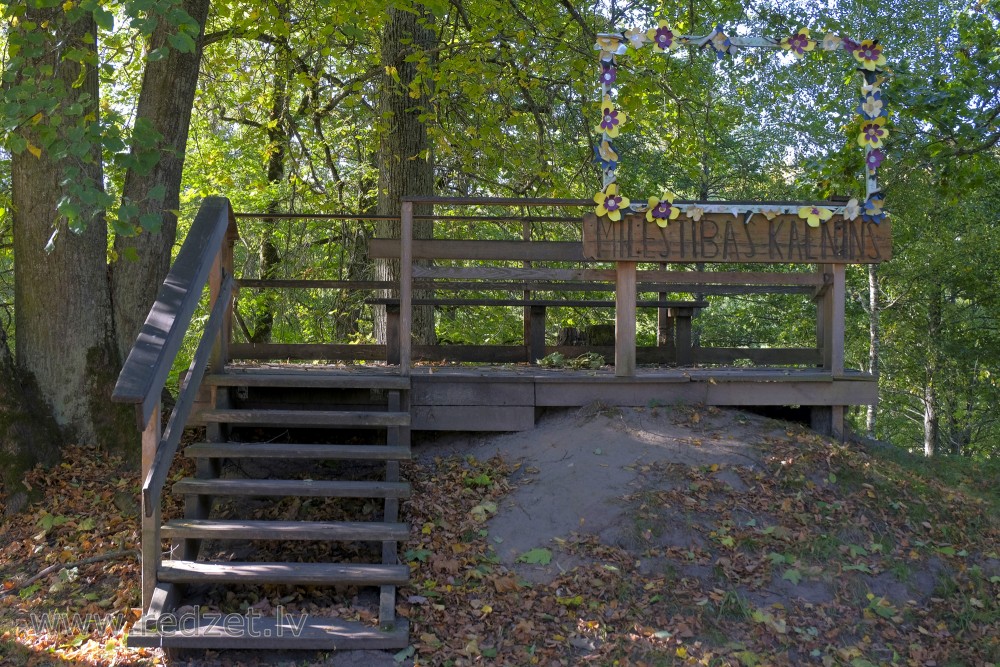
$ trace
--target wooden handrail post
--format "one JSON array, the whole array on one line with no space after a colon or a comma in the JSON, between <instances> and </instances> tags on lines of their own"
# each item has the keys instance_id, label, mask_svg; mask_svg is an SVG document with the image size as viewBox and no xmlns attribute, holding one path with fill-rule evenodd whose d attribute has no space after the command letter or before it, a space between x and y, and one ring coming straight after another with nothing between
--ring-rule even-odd
<instances>
[{"instance_id":1,"label":"wooden handrail post","mask_svg":"<svg viewBox=\"0 0 1000 667\"><path fill-rule=\"evenodd\" d=\"M830 368L833 377L842 377L844 373L845 339L846 275L846 264L836 264L831 266L833 274L833 283L829 292L830 310L830 319L828 323L831 341Z\"/></svg>"},{"instance_id":2,"label":"wooden handrail post","mask_svg":"<svg viewBox=\"0 0 1000 667\"><path fill-rule=\"evenodd\" d=\"M141 589L143 610L148 609L157 583L156 578L161 556L160 523L160 515L159 498L154 508L147 508L143 502L141 521ZM148 478L161 437L161 410L159 405L156 405L142 435L142 445L141 460L143 481Z\"/></svg>"},{"instance_id":3,"label":"wooden handrail post","mask_svg":"<svg viewBox=\"0 0 1000 667\"><path fill-rule=\"evenodd\" d=\"M400 375L406 376L410 374L412 342L412 293L413 219L414 207L413 202L404 200L401 206L399 288L400 307L399 324L400 331L399 338L400 349L399 353Z\"/></svg>"},{"instance_id":4,"label":"wooden handrail post","mask_svg":"<svg viewBox=\"0 0 1000 667\"><path fill-rule=\"evenodd\" d=\"M615 376L620 377L634 377L636 368L636 275L637 263L632 261L619 261L616 265L616 292L615 296L616 310L615 343Z\"/></svg>"}]
</instances>

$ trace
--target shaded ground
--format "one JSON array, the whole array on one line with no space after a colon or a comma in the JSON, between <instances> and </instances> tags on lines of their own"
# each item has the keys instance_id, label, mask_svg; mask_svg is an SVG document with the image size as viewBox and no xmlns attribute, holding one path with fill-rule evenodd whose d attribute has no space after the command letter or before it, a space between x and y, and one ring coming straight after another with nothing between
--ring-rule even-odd
<instances>
[{"instance_id":1,"label":"shaded ground","mask_svg":"<svg viewBox=\"0 0 1000 667\"><path fill-rule=\"evenodd\" d=\"M735 411L706 408L605 409L597 405L583 411L546 417L535 431L501 436L449 436L418 444L406 474L415 492L403 510L414 528L403 553L413 572L410 585L400 590L399 611L411 620L412 648L400 653L266 655L232 652L194 656L172 663L200 665L592 664L841 665L979 665L1000 663L1000 539L993 497L961 493L877 455L833 444L801 428ZM112 490L115 462L101 462L92 450L72 453L88 463L72 474L65 469L37 475L34 482L46 496L25 515L3 523L0 579L13 593L0 598L0 664L58 664L60 659L98 664L154 664L158 653L121 649L122 631L92 627L83 632L38 633L30 629L29 614L44 610L101 611L128 618L137 599L138 563L130 556L79 567L71 577L54 574L24 589L25 578L52 563L136 547L134 484L127 480ZM311 591L240 590L224 603L236 605L306 605ZM364 615L371 602L364 591L341 591L347 598L333 613ZM296 517L320 519L329 506L294 506Z\"/></svg>"}]
</instances>

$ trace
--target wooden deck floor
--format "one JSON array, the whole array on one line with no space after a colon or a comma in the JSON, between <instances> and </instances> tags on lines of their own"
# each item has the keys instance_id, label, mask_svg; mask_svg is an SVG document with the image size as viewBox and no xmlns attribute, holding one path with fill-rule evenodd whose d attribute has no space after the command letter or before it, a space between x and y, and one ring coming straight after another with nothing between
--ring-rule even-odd
<instances>
[{"instance_id":1,"label":"wooden deck floor","mask_svg":"<svg viewBox=\"0 0 1000 667\"><path fill-rule=\"evenodd\" d=\"M580 407L596 402L611 406L687 405L744 406L839 406L871 404L877 396L877 383L870 375L852 370L836 377L830 372L812 368L694 368L638 368L635 377L620 378L609 368L593 370L549 369L523 365L468 366L456 365L430 365L412 367L410 377L411 429L416 430L467 431L515 431L533 429L539 409ZM254 376L295 376L300 387L327 385L333 376L398 376L398 368L384 365L236 364L227 367L228 374Z\"/></svg>"}]
</instances>

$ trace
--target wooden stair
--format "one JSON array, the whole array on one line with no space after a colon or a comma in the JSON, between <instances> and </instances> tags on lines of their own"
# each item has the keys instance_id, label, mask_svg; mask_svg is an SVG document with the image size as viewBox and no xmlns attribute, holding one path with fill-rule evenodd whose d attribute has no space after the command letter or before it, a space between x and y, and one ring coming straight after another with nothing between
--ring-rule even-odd
<instances>
[{"instance_id":1,"label":"wooden stair","mask_svg":"<svg viewBox=\"0 0 1000 667\"><path fill-rule=\"evenodd\" d=\"M207 426L207 441L187 446L182 453L196 462L196 474L174 482L171 492L185 499L185 518L162 522L160 536L171 541L170 560L163 560L156 569L156 591L149 609L129 634L128 645L177 649L186 648L377 649L404 648L408 643L408 623L395 615L396 587L407 583L410 569L397 558L398 542L408 539L409 525L399 522L399 501L409 497L410 485L400 480L399 462L410 458L409 378L392 375L362 375L351 373L258 369L206 375L202 385L210 388L214 404L197 415ZM199 609L181 619L173 612L185 603L191 586L224 586L249 584L320 587L350 586L379 588L379 627L336 618L321 618L279 610L277 616L244 616L234 621L229 614L224 624ZM275 541L356 542L381 544L381 562L248 562L201 558L205 541ZM294 497L380 500L384 509L379 521L266 520L212 517L213 499L220 498L239 508L248 504ZM352 470L341 462L358 462L370 474L373 464L383 471L380 479L295 479L222 476L224 460L231 460L238 471L250 459L262 466L314 465L323 461L337 462L336 471ZM319 391L322 402L341 392L370 392L372 398L356 409L344 404L258 405L247 399L249 388L263 396L282 393L276 390ZM244 437L228 439L233 429L288 428L288 437L304 429L320 442L255 442ZM334 444L347 429L384 431L384 442L373 444ZM381 400L384 410L371 406Z\"/></svg>"}]
</instances>

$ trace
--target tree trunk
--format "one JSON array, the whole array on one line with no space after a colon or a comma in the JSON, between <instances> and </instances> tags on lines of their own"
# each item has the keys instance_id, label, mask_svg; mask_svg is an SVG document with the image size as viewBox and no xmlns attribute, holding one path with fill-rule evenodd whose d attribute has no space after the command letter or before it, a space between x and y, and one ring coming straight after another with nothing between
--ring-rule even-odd
<instances>
[{"instance_id":1,"label":"tree trunk","mask_svg":"<svg viewBox=\"0 0 1000 667\"><path fill-rule=\"evenodd\" d=\"M134 168L128 170L123 189L123 204L134 203L138 206L138 215L157 214L161 221L158 231L141 233L136 236L119 235L115 239L114 246L118 259L112 271L112 294L117 345L121 358L125 359L135 340L170 266L172 251L176 236L179 195L190 120L199 71L205 22L208 14L209 0L183 0L181 6L202 28L194 53L183 53L171 48L164 59L146 64L137 107L136 125L147 124L162 136L155 146L139 149L156 151L158 159L152 169L142 173ZM150 39L150 50L166 46L168 38L177 28L161 20ZM163 199L153 199L148 193L162 187Z\"/></svg>"},{"instance_id":2,"label":"tree trunk","mask_svg":"<svg viewBox=\"0 0 1000 667\"><path fill-rule=\"evenodd\" d=\"M868 267L869 291L869 320L870 338L868 371L878 382L880 355L880 314L878 266L873 264ZM868 406L866 418L866 433L869 438L876 438L876 426L878 405L876 396L876 402Z\"/></svg>"},{"instance_id":3,"label":"tree trunk","mask_svg":"<svg viewBox=\"0 0 1000 667\"><path fill-rule=\"evenodd\" d=\"M14 221L16 361L19 370L37 383L38 390L69 441L84 441L117 448L135 444L135 428L132 413L110 403L110 396L120 364L113 332L111 300L107 266L107 231L104 216L97 201L104 190L100 143L92 140L79 157L42 150L37 156L25 150L12 159L12 184ZM79 143L72 133L81 131L89 137L99 116L97 71L92 65L81 65L65 57L66 50L87 53L96 63L95 24L89 12L69 23L61 7L50 9L27 9L25 18L41 26L47 20L56 33L41 32L47 40L36 58L28 58L23 69L53 73L39 83L61 91L64 109L78 104L84 113L64 120L52 129L71 146ZM83 228L74 232L58 210L62 198L78 202ZM33 134L37 128L27 128L27 138L38 147L46 144Z\"/></svg>"},{"instance_id":4,"label":"tree trunk","mask_svg":"<svg viewBox=\"0 0 1000 667\"><path fill-rule=\"evenodd\" d=\"M932 458L936 453L939 440L938 399L936 389L936 385L939 380L938 372L941 367L940 358L939 343L943 319L942 289L940 285L932 285L929 297L927 342L928 346L928 358L926 362L926 376L923 401L924 417L924 455Z\"/></svg>"},{"instance_id":5,"label":"tree trunk","mask_svg":"<svg viewBox=\"0 0 1000 667\"><path fill-rule=\"evenodd\" d=\"M23 482L24 475L36 462L51 465L58 460L60 441L59 429L39 397L37 387L17 369L7 343L6 333L0 328L0 488L7 496L4 514L16 513L26 504L28 491Z\"/></svg>"},{"instance_id":6,"label":"tree trunk","mask_svg":"<svg viewBox=\"0 0 1000 667\"><path fill-rule=\"evenodd\" d=\"M267 130L268 143L266 148L267 180L272 192L278 193L286 172L285 160L289 137L287 74L280 58L275 61L274 86ZM282 257L274 239L274 230L280 219L266 217L262 222L262 239L259 254L261 280L273 280L280 277ZM267 287L255 307L255 315L251 329L251 343L271 342L278 301L277 290ZM281 208L281 201L276 193L267 204L267 213L277 213Z\"/></svg>"},{"instance_id":7,"label":"tree trunk","mask_svg":"<svg viewBox=\"0 0 1000 667\"><path fill-rule=\"evenodd\" d=\"M382 35L381 56L384 71L380 81L379 102L381 124L380 133L378 198L377 211L379 215L398 216L401 210L401 198L405 195L432 195L434 190L433 162L425 125L419 118L430 104L426 93L427 79L419 84L421 93L417 99L410 96L411 86L417 76L417 62L406 62L406 57L434 47L435 34L417 13L396 9L391 9ZM413 310L413 334L417 341L429 344L434 342L434 316L432 307L418 307ZM379 260L376 264L376 279L395 281L399 276L399 262ZM381 238L399 238L400 226L396 221L379 222L377 233ZM414 224L414 238L433 238L433 225L428 220ZM376 316L375 329L376 339L383 344L386 339L384 310L379 309ZM431 207L415 207L415 214L431 213Z\"/></svg>"}]
</instances>

